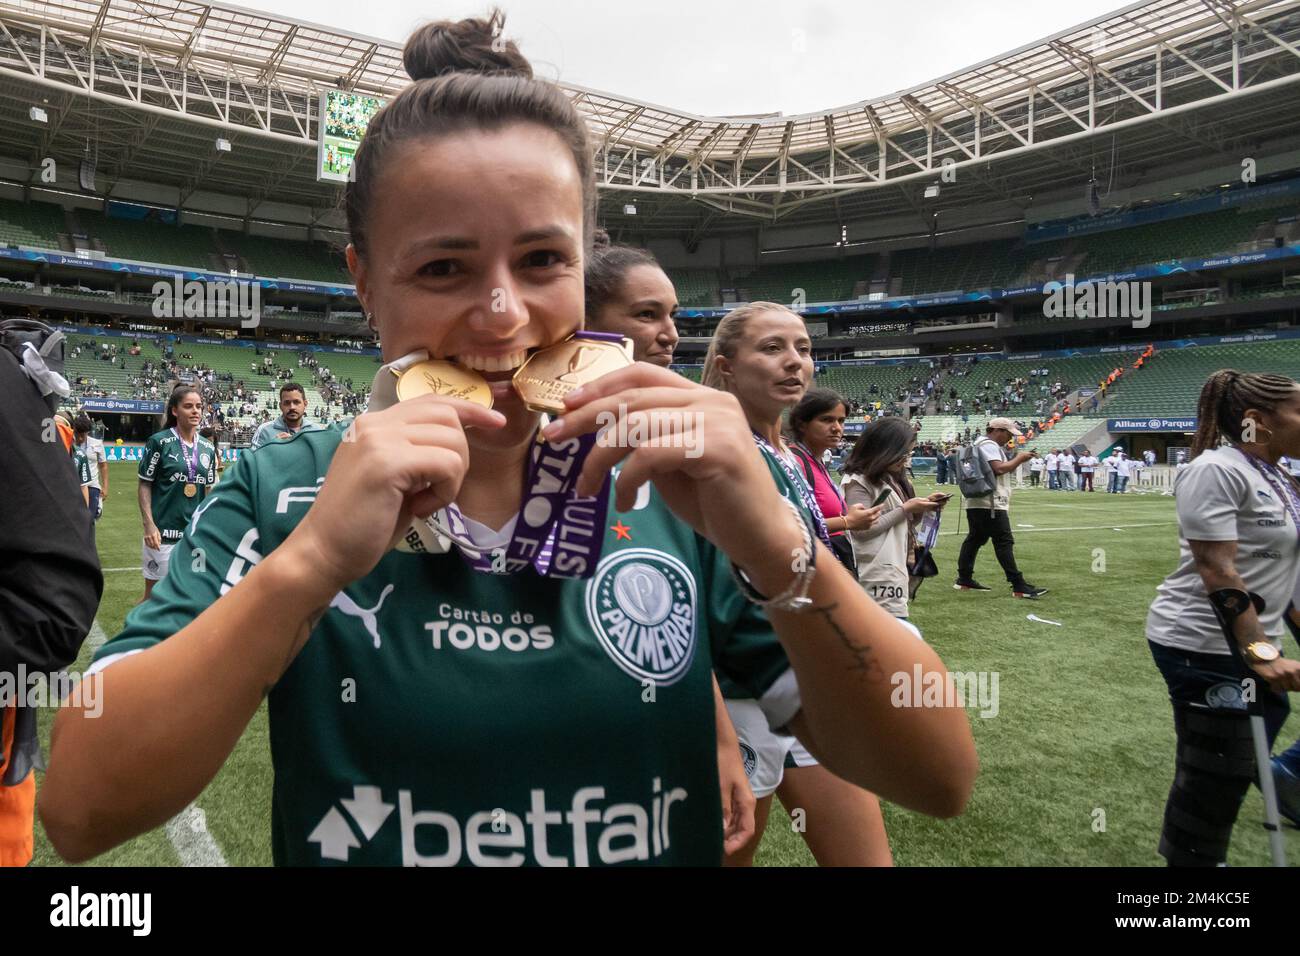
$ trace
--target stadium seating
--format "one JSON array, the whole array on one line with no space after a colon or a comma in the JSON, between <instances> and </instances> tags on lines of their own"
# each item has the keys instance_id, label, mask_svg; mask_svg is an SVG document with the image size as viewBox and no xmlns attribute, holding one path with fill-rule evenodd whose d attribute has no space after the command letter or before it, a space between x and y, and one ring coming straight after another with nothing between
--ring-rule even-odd
<instances>
[{"instance_id":1,"label":"stadium seating","mask_svg":"<svg viewBox=\"0 0 1300 956\"><path fill-rule=\"evenodd\" d=\"M679 305L687 307L715 307L721 305L721 298L718 273L712 269L668 269L667 273L674 286L678 299Z\"/></svg>"},{"instance_id":2,"label":"stadium seating","mask_svg":"<svg viewBox=\"0 0 1300 956\"><path fill-rule=\"evenodd\" d=\"M59 235L68 231L62 209L59 205L37 202L27 203L0 199L0 244L28 246L56 250L61 248Z\"/></svg>"},{"instance_id":3,"label":"stadium seating","mask_svg":"<svg viewBox=\"0 0 1300 956\"><path fill-rule=\"evenodd\" d=\"M113 217L92 210L76 210L77 220L91 238L100 240L106 254L112 257L146 262L185 266L197 269L226 271L226 267L217 257L211 236L212 230L198 226L136 221Z\"/></svg>"},{"instance_id":4,"label":"stadium seating","mask_svg":"<svg viewBox=\"0 0 1300 956\"><path fill-rule=\"evenodd\" d=\"M243 262L244 270L260 276L307 279L316 281L351 284L351 278L345 267L342 255L321 243L307 243L219 230L217 238L224 248L237 254Z\"/></svg>"},{"instance_id":5,"label":"stadium seating","mask_svg":"<svg viewBox=\"0 0 1300 956\"><path fill-rule=\"evenodd\" d=\"M1272 372L1300 379L1300 341L1284 340L1275 342L1206 346L1157 352L1141 371L1129 370L1122 380L1122 385L1098 413L1112 418L1136 416L1191 417L1196 415L1199 392L1209 376L1219 369L1234 368L1240 371Z\"/></svg>"},{"instance_id":6,"label":"stadium seating","mask_svg":"<svg viewBox=\"0 0 1300 956\"><path fill-rule=\"evenodd\" d=\"M891 293L904 296L1041 282L1057 272L1071 271L1077 275L1100 275L1170 259L1240 252L1272 244L1277 219L1295 214L1300 207L1293 199L1281 199L1085 236L1028 245L1018 239L999 239L938 248L907 248L887 254ZM112 217L91 209L76 209L70 216L92 245L112 257L222 271L233 267L262 276L348 283L350 279L338 250L323 242L294 241L194 225L172 225ZM801 288L806 302L848 301L862 292L877 270L877 255L858 255L811 262L773 264L729 277L712 268L669 269L683 307L716 307L723 303L722 287L735 290L739 301L765 300L790 303ZM69 220L62 207L52 203L0 200L0 242L54 249L68 248Z\"/></svg>"},{"instance_id":7,"label":"stadium seating","mask_svg":"<svg viewBox=\"0 0 1300 956\"><path fill-rule=\"evenodd\" d=\"M798 289L804 289L804 302L832 302L852 299L855 285L870 278L874 256L856 256L817 262L771 265L745 275L738 275L732 284L740 296L739 301L770 301L782 303L792 303Z\"/></svg>"}]
</instances>

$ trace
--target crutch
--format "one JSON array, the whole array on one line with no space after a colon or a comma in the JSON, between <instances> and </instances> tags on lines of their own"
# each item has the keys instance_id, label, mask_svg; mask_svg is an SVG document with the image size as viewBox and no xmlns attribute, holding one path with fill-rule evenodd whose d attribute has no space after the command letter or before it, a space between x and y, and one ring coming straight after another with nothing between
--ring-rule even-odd
<instances>
[{"instance_id":1,"label":"crutch","mask_svg":"<svg viewBox=\"0 0 1300 956\"><path fill-rule=\"evenodd\" d=\"M1268 740L1263 714L1263 694L1274 693L1246 664L1235 634L1235 620L1253 604L1257 614L1263 614L1265 603L1260 595L1226 587L1211 593L1209 599L1223 631L1231 655L1241 676L1253 683L1255 692L1244 696L1254 746L1259 785L1265 804L1265 828L1268 832L1273 866L1287 867L1276 792L1272 773Z\"/></svg>"}]
</instances>

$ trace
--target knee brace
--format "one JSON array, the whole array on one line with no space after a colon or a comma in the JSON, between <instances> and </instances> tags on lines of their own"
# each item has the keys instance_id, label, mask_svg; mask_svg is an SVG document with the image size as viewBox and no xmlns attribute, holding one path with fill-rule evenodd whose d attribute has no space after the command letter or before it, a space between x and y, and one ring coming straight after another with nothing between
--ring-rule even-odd
<instances>
[{"instance_id":1,"label":"knee brace","mask_svg":"<svg viewBox=\"0 0 1300 956\"><path fill-rule=\"evenodd\" d=\"M1249 721L1245 713L1224 713L1179 701L1173 701L1177 740L1176 777L1167 802L1159 851L1171 866L1214 866L1225 861L1231 833L1245 795L1255 775L1255 762Z\"/></svg>"}]
</instances>

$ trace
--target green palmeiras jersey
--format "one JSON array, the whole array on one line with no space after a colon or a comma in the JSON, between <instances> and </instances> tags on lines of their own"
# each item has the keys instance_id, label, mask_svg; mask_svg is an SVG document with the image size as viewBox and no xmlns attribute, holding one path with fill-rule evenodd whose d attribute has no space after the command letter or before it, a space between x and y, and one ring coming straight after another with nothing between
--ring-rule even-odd
<instances>
[{"instance_id":1,"label":"green palmeiras jersey","mask_svg":"<svg viewBox=\"0 0 1300 956\"><path fill-rule=\"evenodd\" d=\"M711 671L715 668L761 703L773 728L784 727L799 709L798 689L790 665L767 620L739 595L723 554L676 519L648 485L626 513L607 509L603 556L590 579L544 579L530 570L509 577L474 571L459 554L388 552L372 572L339 593L269 697L270 739L274 768L273 855L279 865L590 865L619 863L717 865L722 857L722 835ZM203 549L202 571L180 561L128 617L123 632L96 653L97 665L168 639L233 587L290 534L314 501L342 435L334 429L302 433L242 457L192 516L181 547Z\"/></svg>"},{"instance_id":2,"label":"green palmeiras jersey","mask_svg":"<svg viewBox=\"0 0 1300 956\"><path fill-rule=\"evenodd\" d=\"M196 435L196 446L185 446L174 430L166 429L151 436L146 443L138 470L138 479L152 483L151 508L152 519L159 530L163 543L176 543L211 486L216 480L216 456L214 444ZM193 482L197 492L191 497L185 495L184 486L191 481L189 463L192 459L194 466Z\"/></svg>"},{"instance_id":3,"label":"green palmeiras jersey","mask_svg":"<svg viewBox=\"0 0 1300 956\"><path fill-rule=\"evenodd\" d=\"M77 473L79 484L84 487L92 483L92 473L88 457L85 454L80 448L74 445L72 453L72 459Z\"/></svg>"}]
</instances>

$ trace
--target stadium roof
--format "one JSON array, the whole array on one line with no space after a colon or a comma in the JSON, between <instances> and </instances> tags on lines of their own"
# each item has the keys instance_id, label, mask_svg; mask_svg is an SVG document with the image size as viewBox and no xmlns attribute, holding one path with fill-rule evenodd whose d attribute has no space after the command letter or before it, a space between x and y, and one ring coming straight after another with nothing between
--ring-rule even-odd
<instances>
[{"instance_id":1,"label":"stadium roof","mask_svg":"<svg viewBox=\"0 0 1300 956\"><path fill-rule=\"evenodd\" d=\"M1015 203L1067 180L1085 182L1095 165L1088 157L1101 134L1120 168L1131 170L1289 142L1300 135L1300 0L1153 0L1133 5L911 89L814 113L760 117L705 117L584 87L566 86L592 128L606 219L619 219L623 202L638 203L638 230L680 234L736 226L738 217L784 223L817 223L922 211L920 191L947 170L944 201ZM337 185L315 181L319 93L338 87L381 96L394 94L406 83L398 44L232 6L171 0L0 0L0 123L9 135L6 150L34 165L46 154L76 159L93 149L110 187L124 177L177 187L181 205L196 190L230 193L258 202L280 200L324 209L336 205ZM49 124L31 123L26 110L46 100ZM214 150L217 135L232 141L231 153Z\"/></svg>"}]
</instances>

